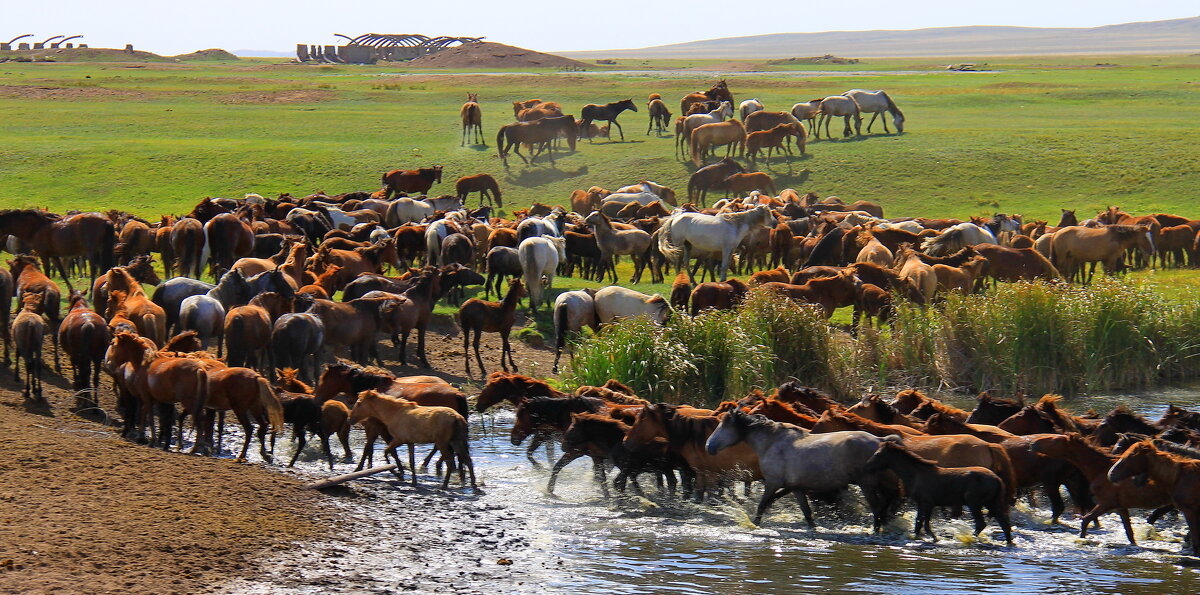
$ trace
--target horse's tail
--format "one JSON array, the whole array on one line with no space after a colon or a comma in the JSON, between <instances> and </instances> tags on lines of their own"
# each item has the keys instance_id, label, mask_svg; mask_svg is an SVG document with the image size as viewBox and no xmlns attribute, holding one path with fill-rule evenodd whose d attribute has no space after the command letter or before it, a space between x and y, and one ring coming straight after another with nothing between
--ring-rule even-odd
<instances>
[{"instance_id":1,"label":"horse's tail","mask_svg":"<svg viewBox=\"0 0 1200 595\"><path fill-rule=\"evenodd\" d=\"M901 111L887 93L883 91L879 91L880 95L884 98L887 104L888 111L899 118L902 121L906 118Z\"/></svg>"},{"instance_id":2,"label":"horse's tail","mask_svg":"<svg viewBox=\"0 0 1200 595\"><path fill-rule=\"evenodd\" d=\"M528 294L531 310L538 304L541 298L542 288L541 280L542 276L541 266L537 266L534 249L527 249L524 251L518 250L518 259L523 271L522 275Z\"/></svg>"},{"instance_id":3,"label":"horse's tail","mask_svg":"<svg viewBox=\"0 0 1200 595\"><path fill-rule=\"evenodd\" d=\"M565 302L556 304L554 312L555 338L555 366L557 369L557 360L561 352L565 345L565 339L567 330L569 309Z\"/></svg>"},{"instance_id":4,"label":"horse's tail","mask_svg":"<svg viewBox=\"0 0 1200 595\"><path fill-rule=\"evenodd\" d=\"M497 134L496 142L497 144L498 155L501 159L505 159L507 153L504 141L508 126L506 125L500 128Z\"/></svg>"},{"instance_id":5,"label":"horse's tail","mask_svg":"<svg viewBox=\"0 0 1200 595\"><path fill-rule=\"evenodd\" d=\"M1010 503L1015 500L1017 487L1017 478L1015 470L1010 458L1004 448L996 444L988 444L988 448L991 453L992 464L991 468L1003 481L1005 485L1005 501Z\"/></svg>"},{"instance_id":6,"label":"horse's tail","mask_svg":"<svg viewBox=\"0 0 1200 595\"><path fill-rule=\"evenodd\" d=\"M202 225L204 243L201 250L199 261L197 265L197 277L201 276L204 268L211 256L211 244L209 236L209 224Z\"/></svg>"},{"instance_id":7,"label":"horse's tail","mask_svg":"<svg viewBox=\"0 0 1200 595\"><path fill-rule=\"evenodd\" d=\"M195 366L195 378L198 389L198 394L192 408L193 425L196 435L196 441L199 442L202 430L203 424L201 420L209 393L208 376L202 365L197 362Z\"/></svg>"},{"instance_id":8,"label":"horse's tail","mask_svg":"<svg viewBox=\"0 0 1200 595\"><path fill-rule=\"evenodd\" d=\"M693 130L689 138L689 145L691 158L693 162L697 167L701 166L701 161L699 153L700 137L696 134L696 130Z\"/></svg>"},{"instance_id":9,"label":"horse's tail","mask_svg":"<svg viewBox=\"0 0 1200 595\"><path fill-rule=\"evenodd\" d=\"M664 221L658 232L658 247L659 251L668 261L673 263L678 261L682 253L682 248L672 244L671 237L671 231L676 218L672 217Z\"/></svg>"},{"instance_id":10,"label":"horse's tail","mask_svg":"<svg viewBox=\"0 0 1200 595\"><path fill-rule=\"evenodd\" d=\"M115 225L111 222L107 222L105 226L102 241L100 260L100 267L105 271L109 270L115 265L114 252L116 241L116 236Z\"/></svg>"},{"instance_id":11,"label":"horse's tail","mask_svg":"<svg viewBox=\"0 0 1200 595\"><path fill-rule=\"evenodd\" d=\"M278 398L275 394L266 378L260 375L257 379L258 389L258 404L266 412L268 421L272 432L277 432L283 429L284 425L284 414L282 406Z\"/></svg>"}]
</instances>

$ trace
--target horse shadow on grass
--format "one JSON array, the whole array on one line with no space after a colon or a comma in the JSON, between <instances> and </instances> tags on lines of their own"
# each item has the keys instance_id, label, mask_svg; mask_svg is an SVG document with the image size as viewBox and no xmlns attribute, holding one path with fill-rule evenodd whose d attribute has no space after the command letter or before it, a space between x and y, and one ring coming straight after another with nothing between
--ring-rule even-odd
<instances>
[{"instance_id":1,"label":"horse shadow on grass","mask_svg":"<svg viewBox=\"0 0 1200 595\"><path fill-rule=\"evenodd\" d=\"M524 187L535 187L554 182L585 175L589 172L589 168L585 165L573 170L563 170L553 166L541 168L526 167L515 173L509 172L505 179L508 184Z\"/></svg>"}]
</instances>

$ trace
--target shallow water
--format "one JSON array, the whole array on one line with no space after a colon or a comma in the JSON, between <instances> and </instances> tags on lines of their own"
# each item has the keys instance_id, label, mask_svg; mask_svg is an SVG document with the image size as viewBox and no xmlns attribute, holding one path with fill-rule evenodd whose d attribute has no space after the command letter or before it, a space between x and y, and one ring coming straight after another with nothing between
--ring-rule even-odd
<instances>
[{"instance_id":1,"label":"shallow water","mask_svg":"<svg viewBox=\"0 0 1200 595\"><path fill-rule=\"evenodd\" d=\"M1186 528L1181 518L1167 518L1152 529L1144 523L1144 512L1134 514L1139 546L1128 546L1117 515L1102 516L1103 527L1082 540L1077 537L1078 517L1068 512L1064 525L1051 526L1043 497L1035 509L1022 497L1013 512L1015 545L1008 548L994 523L975 541L966 520L933 519L938 541L911 539L912 510L907 510L880 535L872 535L856 492L840 507L816 505L817 530L809 531L793 499L783 499L773 505L758 528L747 517L757 500L757 491L743 501L698 505L660 494L649 478L643 480L647 498L630 495L604 500L592 480L590 460L580 459L562 472L554 497L543 492L549 472L532 468L521 448L509 444L510 412L500 412L472 420L472 453L484 492L471 497L454 486L446 493L432 487L433 476L421 475L422 487L415 490L388 477L358 482L354 492L367 498L341 498L339 505L380 518L380 510L413 511L412 517L374 522L383 535L369 535L347 552L354 563L330 566L323 579L320 571L307 570L313 580L297 582L287 555L275 562L274 577L237 585L233 590L252 592L331 590L326 580L336 575L336 590L379 591L406 588L422 591L644 593L793 593L802 588L898 593L1023 592L1195 592L1200 584L1200 570L1181 564L1180 547ZM1074 412L1093 407L1103 412L1123 401L1154 420L1170 402L1192 406L1200 401L1200 391L1189 389L1126 397L1090 398L1065 403ZM392 545L409 547L410 554L387 555ZM432 530L441 537L423 546L420 540ZM307 470L324 475L316 461L302 464ZM511 566L496 566L499 557L513 561ZM971 399L949 398L967 407Z\"/></svg>"}]
</instances>

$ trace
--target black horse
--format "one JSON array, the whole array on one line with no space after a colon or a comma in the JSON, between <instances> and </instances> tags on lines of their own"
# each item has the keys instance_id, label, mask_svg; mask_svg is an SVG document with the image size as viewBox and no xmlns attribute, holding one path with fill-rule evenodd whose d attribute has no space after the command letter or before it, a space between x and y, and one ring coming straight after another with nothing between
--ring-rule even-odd
<instances>
[{"instance_id":1,"label":"black horse","mask_svg":"<svg viewBox=\"0 0 1200 595\"><path fill-rule=\"evenodd\" d=\"M583 107L581 112L582 118L580 129L591 139L589 129L592 122L597 120L606 121L617 127L622 141L624 141L623 130L617 121L619 114L626 110L639 111L631 98L603 105L589 104Z\"/></svg>"}]
</instances>

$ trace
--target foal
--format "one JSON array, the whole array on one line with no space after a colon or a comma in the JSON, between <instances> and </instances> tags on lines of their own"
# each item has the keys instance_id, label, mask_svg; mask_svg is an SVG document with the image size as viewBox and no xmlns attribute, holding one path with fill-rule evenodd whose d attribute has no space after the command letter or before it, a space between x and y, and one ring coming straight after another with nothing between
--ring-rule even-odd
<instances>
[{"instance_id":1,"label":"foal","mask_svg":"<svg viewBox=\"0 0 1200 595\"><path fill-rule=\"evenodd\" d=\"M490 302L473 298L465 302L460 308L456 317L463 331L464 357L467 375L470 376L470 359L469 342L472 331L474 335L474 351L481 373L487 374L480 352L480 339L483 332L495 332L500 334L502 341L501 366L504 371L509 371L506 363L511 363L513 372L519 371L513 359L509 336L515 321L515 311L521 297L527 295L521 280L515 279L510 284L509 290L501 302Z\"/></svg>"},{"instance_id":2,"label":"foal","mask_svg":"<svg viewBox=\"0 0 1200 595\"><path fill-rule=\"evenodd\" d=\"M16 345L16 360L14 364L14 379L20 380L20 361L23 357L26 362L26 377L23 394L26 399L39 401L43 404L48 404L42 396L42 342L47 329L40 313L43 305L43 293L27 293L22 297L23 309L17 315L12 325L11 333Z\"/></svg>"}]
</instances>

